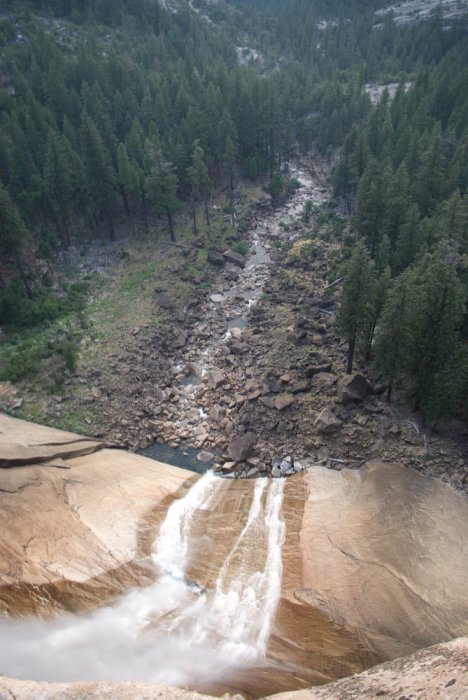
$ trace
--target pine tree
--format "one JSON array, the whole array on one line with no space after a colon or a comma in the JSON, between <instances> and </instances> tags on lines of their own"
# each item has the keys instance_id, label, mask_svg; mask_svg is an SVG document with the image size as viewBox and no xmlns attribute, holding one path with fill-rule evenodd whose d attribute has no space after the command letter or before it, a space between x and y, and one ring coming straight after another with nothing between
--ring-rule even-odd
<instances>
[{"instance_id":1,"label":"pine tree","mask_svg":"<svg viewBox=\"0 0 468 700\"><path fill-rule=\"evenodd\" d=\"M432 385L437 374L454 351L464 317L466 292L457 274L456 267L459 258L447 241L443 241L433 254L427 254L420 264L422 270L418 287L418 294L414 312L414 339L410 353L411 373L415 381L414 394L415 406L426 409L430 399Z\"/></svg>"},{"instance_id":2,"label":"pine tree","mask_svg":"<svg viewBox=\"0 0 468 700\"><path fill-rule=\"evenodd\" d=\"M73 207L73 182L71 169L73 165L68 156L67 150L59 134L49 131L44 172L44 182L52 213L58 231L65 243L70 244L71 238L70 224Z\"/></svg>"},{"instance_id":3,"label":"pine tree","mask_svg":"<svg viewBox=\"0 0 468 700\"><path fill-rule=\"evenodd\" d=\"M191 157L192 165L188 167L187 171L191 184L192 207L194 232L197 232L195 204L197 199L202 198L204 203L206 223L208 227L210 224L208 205L208 199L212 185L204 159L204 150L200 147L198 139L193 144L193 148Z\"/></svg>"},{"instance_id":4,"label":"pine tree","mask_svg":"<svg viewBox=\"0 0 468 700\"><path fill-rule=\"evenodd\" d=\"M138 173L136 169L129 160L125 145L121 143L118 148L118 182L127 216L129 217L134 235L136 235L136 221L135 210L139 198L140 190L140 183Z\"/></svg>"},{"instance_id":5,"label":"pine tree","mask_svg":"<svg viewBox=\"0 0 468 700\"><path fill-rule=\"evenodd\" d=\"M94 215L98 219L103 219L107 221L110 239L114 240L113 212L115 201L115 191L116 177L109 153L95 125L87 114L83 112L80 136L81 149L87 184L87 197Z\"/></svg>"},{"instance_id":6,"label":"pine tree","mask_svg":"<svg viewBox=\"0 0 468 700\"><path fill-rule=\"evenodd\" d=\"M0 258L4 260L12 260L16 266L28 297L32 298L33 294L23 267L21 256L29 237L26 227L19 213L8 192L0 181Z\"/></svg>"},{"instance_id":7,"label":"pine tree","mask_svg":"<svg viewBox=\"0 0 468 700\"><path fill-rule=\"evenodd\" d=\"M374 281L372 293L372 310L369 319L369 326L365 338L366 356L366 360L370 360L372 352L372 346L376 327L382 313L391 283L391 270L387 265Z\"/></svg>"},{"instance_id":8,"label":"pine tree","mask_svg":"<svg viewBox=\"0 0 468 700\"><path fill-rule=\"evenodd\" d=\"M348 341L348 357L347 370L348 374L352 374L353 362L357 341L365 337L372 318L372 295L374 282L373 265L365 245L361 240L356 246L346 268L341 297L336 319L336 326L338 333Z\"/></svg>"},{"instance_id":9,"label":"pine tree","mask_svg":"<svg viewBox=\"0 0 468 700\"><path fill-rule=\"evenodd\" d=\"M393 270L397 273L401 272L413 262L424 241L424 235L421 228L419 207L415 204L413 204L409 207L404 220L400 227L396 242L393 260Z\"/></svg>"},{"instance_id":10,"label":"pine tree","mask_svg":"<svg viewBox=\"0 0 468 700\"><path fill-rule=\"evenodd\" d=\"M166 214L171 239L174 243L176 239L175 233L173 216L180 206L177 194L178 179L173 166L170 162L165 159L158 143L147 139L144 146L145 156L145 168L146 172L145 189L148 196L153 205L157 215Z\"/></svg>"},{"instance_id":11,"label":"pine tree","mask_svg":"<svg viewBox=\"0 0 468 700\"><path fill-rule=\"evenodd\" d=\"M395 280L388 293L377 328L374 346L374 365L383 375L388 382L387 395L387 400L390 401L395 381L404 373L408 365L408 357L413 338L413 312L416 293L414 270L408 269Z\"/></svg>"},{"instance_id":12,"label":"pine tree","mask_svg":"<svg viewBox=\"0 0 468 700\"><path fill-rule=\"evenodd\" d=\"M450 419L457 416L468 420L468 346L458 343L440 371L435 376L427 403L426 410L428 417L434 420L434 428L441 419Z\"/></svg>"}]
</instances>

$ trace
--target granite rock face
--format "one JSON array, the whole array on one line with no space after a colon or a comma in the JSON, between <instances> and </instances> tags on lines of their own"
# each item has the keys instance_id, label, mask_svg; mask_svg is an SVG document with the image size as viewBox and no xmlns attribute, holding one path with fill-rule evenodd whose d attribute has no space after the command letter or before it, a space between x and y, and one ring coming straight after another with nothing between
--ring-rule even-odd
<instances>
[{"instance_id":1,"label":"granite rock face","mask_svg":"<svg viewBox=\"0 0 468 700\"><path fill-rule=\"evenodd\" d=\"M468 628L466 585L468 578L468 545L464 536L468 523L467 497L442 482L428 479L400 465L371 461L359 470L334 471L315 466L286 478L281 515L287 528L282 551L282 585L264 667L250 669L223 685L200 687L199 691L221 694L229 689L256 698L282 691L298 690L297 700L323 696L302 694L308 686L326 683L361 671L386 660L408 655L429 645L466 635ZM0 470L0 612L47 615L53 611L82 612L107 603L130 588L147 584L159 575L149 554L169 505L199 479L198 475L69 434L0 416L0 460L10 465L20 456L22 465ZM211 590L245 523L254 499L255 479L221 481L215 498L192 515L188 580L206 592ZM71 685L53 695L55 686L16 685L8 696L9 680L0 680L0 699L13 695L17 698L131 697L127 687L80 684L84 693L78 696ZM232 566L255 567L265 554L264 531L254 531L251 556L231 559ZM137 696L152 698L153 689L139 684ZM82 454L83 442L92 453ZM158 697L186 697L168 693Z\"/></svg>"},{"instance_id":2,"label":"granite rock face","mask_svg":"<svg viewBox=\"0 0 468 700\"><path fill-rule=\"evenodd\" d=\"M68 433L0 415L0 463L11 465L21 460L22 466L0 469L0 527L3 535L0 550L0 611L18 613L33 612L43 614L54 609L82 610L91 608L101 601L147 580L151 573L148 557L155 531L174 497L186 491L193 479L192 473L119 450L108 449L102 444ZM39 594L42 589L50 601L47 605Z\"/></svg>"}]
</instances>

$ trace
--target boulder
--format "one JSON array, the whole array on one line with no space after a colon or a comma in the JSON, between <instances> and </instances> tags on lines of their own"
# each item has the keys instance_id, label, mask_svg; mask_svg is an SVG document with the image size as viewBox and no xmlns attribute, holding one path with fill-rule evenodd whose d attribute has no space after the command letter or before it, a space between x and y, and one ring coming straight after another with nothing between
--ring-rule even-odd
<instances>
[{"instance_id":1,"label":"boulder","mask_svg":"<svg viewBox=\"0 0 468 700\"><path fill-rule=\"evenodd\" d=\"M203 463L207 463L213 460L214 458L214 454L208 451L204 450L203 450L197 454L197 460Z\"/></svg>"},{"instance_id":2,"label":"boulder","mask_svg":"<svg viewBox=\"0 0 468 700\"><path fill-rule=\"evenodd\" d=\"M309 388L309 381L306 379L302 380L299 380L291 384L289 388L292 393L298 393L307 391Z\"/></svg>"},{"instance_id":3,"label":"boulder","mask_svg":"<svg viewBox=\"0 0 468 700\"><path fill-rule=\"evenodd\" d=\"M208 374L207 381L209 388L216 389L226 381L226 375L220 370L215 368L210 370Z\"/></svg>"},{"instance_id":4,"label":"boulder","mask_svg":"<svg viewBox=\"0 0 468 700\"><path fill-rule=\"evenodd\" d=\"M212 264L218 267L223 267L225 264L225 260L222 253L212 248L208 252L207 257L207 261Z\"/></svg>"},{"instance_id":5,"label":"boulder","mask_svg":"<svg viewBox=\"0 0 468 700\"><path fill-rule=\"evenodd\" d=\"M255 433L249 432L233 440L228 447L227 451L231 459L236 462L241 462L247 459L251 454L256 444L257 440Z\"/></svg>"},{"instance_id":6,"label":"boulder","mask_svg":"<svg viewBox=\"0 0 468 700\"><path fill-rule=\"evenodd\" d=\"M165 310L172 310L175 305L174 301L165 293L163 292L158 295L157 300L159 307Z\"/></svg>"},{"instance_id":7,"label":"boulder","mask_svg":"<svg viewBox=\"0 0 468 700\"><path fill-rule=\"evenodd\" d=\"M176 333L172 340L171 344L172 348L176 349L180 349L186 346L187 338L185 331L181 331L177 333Z\"/></svg>"},{"instance_id":8,"label":"boulder","mask_svg":"<svg viewBox=\"0 0 468 700\"><path fill-rule=\"evenodd\" d=\"M284 395L280 396L276 396L274 404L276 409L281 411L287 408L293 404L295 400L294 396L290 395Z\"/></svg>"},{"instance_id":9,"label":"boulder","mask_svg":"<svg viewBox=\"0 0 468 700\"><path fill-rule=\"evenodd\" d=\"M331 363L322 363L324 364L311 365L305 369L305 373L306 377L310 378L320 373L327 373L331 372Z\"/></svg>"},{"instance_id":10,"label":"boulder","mask_svg":"<svg viewBox=\"0 0 468 700\"><path fill-rule=\"evenodd\" d=\"M325 372L321 372L314 375L312 379L313 386L316 388L325 389L332 387L336 383L337 379L335 375Z\"/></svg>"},{"instance_id":11,"label":"boulder","mask_svg":"<svg viewBox=\"0 0 468 700\"><path fill-rule=\"evenodd\" d=\"M222 294L214 294L210 295L210 300L214 303L220 303L224 302L225 298Z\"/></svg>"},{"instance_id":12,"label":"boulder","mask_svg":"<svg viewBox=\"0 0 468 700\"><path fill-rule=\"evenodd\" d=\"M230 345L230 350L233 355L239 356L244 354L248 351L249 347L247 343L239 342L235 342Z\"/></svg>"},{"instance_id":13,"label":"boulder","mask_svg":"<svg viewBox=\"0 0 468 700\"><path fill-rule=\"evenodd\" d=\"M359 402L363 400L371 389L370 385L365 377L359 374L355 374L350 377L346 377L344 381L341 382L338 392L338 400L344 404L354 402Z\"/></svg>"},{"instance_id":14,"label":"boulder","mask_svg":"<svg viewBox=\"0 0 468 700\"><path fill-rule=\"evenodd\" d=\"M317 416L314 422L314 426L318 429L318 431L325 434L329 434L334 432L338 430L342 425L342 421L337 418L333 413L329 407L325 407Z\"/></svg>"},{"instance_id":15,"label":"boulder","mask_svg":"<svg viewBox=\"0 0 468 700\"><path fill-rule=\"evenodd\" d=\"M223 253L224 260L241 268L245 268L246 262L246 258L241 254L235 252L229 249Z\"/></svg>"},{"instance_id":16,"label":"boulder","mask_svg":"<svg viewBox=\"0 0 468 700\"><path fill-rule=\"evenodd\" d=\"M212 423L218 424L223 418L225 414L225 409L221 407L217 404L214 404L210 410L209 414L209 418Z\"/></svg>"},{"instance_id":17,"label":"boulder","mask_svg":"<svg viewBox=\"0 0 468 700\"><path fill-rule=\"evenodd\" d=\"M298 328L288 333L287 338L288 341L296 345L300 345L305 343L307 339L307 331L302 328Z\"/></svg>"}]
</instances>

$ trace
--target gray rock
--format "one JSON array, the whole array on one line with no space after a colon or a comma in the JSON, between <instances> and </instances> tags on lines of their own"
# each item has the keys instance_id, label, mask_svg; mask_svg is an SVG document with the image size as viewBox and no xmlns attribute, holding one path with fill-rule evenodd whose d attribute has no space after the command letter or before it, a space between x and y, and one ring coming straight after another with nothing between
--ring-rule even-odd
<instances>
[{"instance_id":1,"label":"gray rock","mask_svg":"<svg viewBox=\"0 0 468 700\"><path fill-rule=\"evenodd\" d=\"M225 409L221 407L217 404L213 405L209 413L209 417L210 421L216 424L218 424L223 418L225 414Z\"/></svg>"},{"instance_id":2,"label":"gray rock","mask_svg":"<svg viewBox=\"0 0 468 700\"><path fill-rule=\"evenodd\" d=\"M307 331L302 328L298 328L287 334L287 340L291 342L296 345L300 345L305 343L307 339Z\"/></svg>"},{"instance_id":3,"label":"gray rock","mask_svg":"<svg viewBox=\"0 0 468 700\"><path fill-rule=\"evenodd\" d=\"M187 339L186 333L182 331L180 331L173 339L171 344L174 349L178 349L182 348L186 345Z\"/></svg>"},{"instance_id":4,"label":"gray rock","mask_svg":"<svg viewBox=\"0 0 468 700\"><path fill-rule=\"evenodd\" d=\"M197 454L197 460L203 463L207 463L213 460L214 458L214 454L208 451L204 450Z\"/></svg>"},{"instance_id":5,"label":"gray rock","mask_svg":"<svg viewBox=\"0 0 468 700\"><path fill-rule=\"evenodd\" d=\"M322 373L329 373L331 370L331 363L323 363L325 364L311 365L305 370L306 377L310 378L317 374Z\"/></svg>"},{"instance_id":6,"label":"gray rock","mask_svg":"<svg viewBox=\"0 0 468 700\"><path fill-rule=\"evenodd\" d=\"M364 399L371 388L366 378L360 374L356 374L346 378L340 385L338 393L338 400L344 404L354 402L359 402Z\"/></svg>"},{"instance_id":7,"label":"gray rock","mask_svg":"<svg viewBox=\"0 0 468 700\"><path fill-rule=\"evenodd\" d=\"M207 379L208 386L211 388L216 389L222 384L226 381L226 377L224 373L220 370L216 369L213 369L209 371Z\"/></svg>"},{"instance_id":8,"label":"gray rock","mask_svg":"<svg viewBox=\"0 0 468 700\"><path fill-rule=\"evenodd\" d=\"M230 350L232 354L237 356L245 354L248 350L249 348L248 344L241 342L235 342L230 345Z\"/></svg>"},{"instance_id":9,"label":"gray rock","mask_svg":"<svg viewBox=\"0 0 468 700\"><path fill-rule=\"evenodd\" d=\"M257 441L256 434L249 432L233 440L227 448L228 453L231 459L236 462L241 462L248 458L252 453Z\"/></svg>"},{"instance_id":10,"label":"gray rock","mask_svg":"<svg viewBox=\"0 0 468 700\"><path fill-rule=\"evenodd\" d=\"M313 386L317 388L326 389L331 387L335 384L337 380L335 375L328 373L324 372L320 372L314 376L312 380Z\"/></svg>"},{"instance_id":11,"label":"gray rock","mask_svg":"<svg viewBox=\"0 0 468 700\"><path fill-rule=\"evenodd\" d=\"M221 252L214 249L209 249L207 256L207 261L212 264L219 267L223 267L225 264L225 260Z\"/></svg>"},{"instance_id":12,"label":"gray rock","mask_svg":"<svg viewBox=\"0 0 468 700\"><path fill-rule=\"evenodd\" d=\"M160 307L165 310L169 310L173 309L175 305L174 302L166 293L163 292L158 295L157 301Z\"/></svg>"},{"instance_id":13,"label":"gray rock","mask_svg":"<svg viewBox=\"0 0 468 700\"><path fill-rule=\"evenodd\" d=\"M309 389L309 381L306 379L302 380L298 380L298 381L291 384L289 388L292 393L298 393L306 391Z\"/></svg>"},{"instance_id":14,"label":"gray rock","mask_svg":"<svg viewBox=\"0 0 468 700\"><path fill-rule=\"evenodd\" d=\"M237 265L238 267L245 268L246 262L246 258L242 255L233 251L229 249L223 253L223 258L228 262Z\"/></svg>"},{"instance_id":15,"label":"gray rock","mask_svg":"<svg viewBox=\"0 0 468 700\"><path fill-rule=\"evenodd\" d=\"M279 466L275 465L272 468L271 472L271 476L274 478L279 478L283 477L283 473L280 468Z\"/></svg>"},{"instance_id":16,"label":"gray rock","mask_svg":"<svg viewBox=\"0 0 468 700\"><path fill-rule=\"evenodd\" d=\"M282 396L277 396L275 400L275 408L280 411L281 411L287 408L293 404L295 400L294 396L288 395L284 395Z\"/></svg>"},{"instance_id":17,"label":"gray rock","mask_svg":"<svg viewBox=\"0 0 468 700\"><path fill-rule=\"evenodd\" d=\"M329 407L325 407L317 416L314 422L314 426L316 427L318 431L325 434L329 434L335 432L343 425L342 421L337 418L333 413Z\"/></svg>"}]
</instances>

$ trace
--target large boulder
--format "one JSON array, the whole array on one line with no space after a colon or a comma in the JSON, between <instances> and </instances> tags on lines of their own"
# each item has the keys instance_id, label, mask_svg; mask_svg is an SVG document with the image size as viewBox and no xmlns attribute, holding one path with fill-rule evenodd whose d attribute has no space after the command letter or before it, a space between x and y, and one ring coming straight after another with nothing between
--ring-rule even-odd
<instances>
[{"instance_id":1,"label":"large boulder","mask_svg":"<svg viewBox=\"0 0 468 700\"><path fill-rule=\"evenodd\" d=\"M207 261L214 265L218 267L223 267L225 264L225 260L223 254L215 249L211 248L213 249L209 249L207 256Z\"/></svg>"},{"instance_id":2,"label":"large boulder","mask_svg":"<svg viewBox=\"0 0 468 700\"><path fill-rule=\"evenodd\" d=\"M220 369L214 368L209 371L207 378L207 382L209 387L213 389L217 389L221 385L226 382L226 375Z\"/></svg>"},{"instance_id":3,"label":"large boulder","mask_svg":"<svg viewBox=\"0 0 468 700\"><path fill-rule=\"evenodd\" d=\"M361 402L372 388L365 377L359 374L355 374L345 378L345 380L341 382L338 392L338 399L341 403L345 404L353 402Z\"/></svg>"},{"instance_id":4,"label":"large boulder","mask_svg":"<svg viewBox=\"0 0 468 700\"><path fill-rule=\"evenodd\" d=\"M245 354L248 351L249 347L247 343L241 342L234 342L229 346L232 354L238 356Z\"/></svg>"},{"instance_id":5,"label":"large boulder","mask_svg":"<svg viewBox=\"0 0 468 700\"><path fill-rule=\"evenodd\" d=\"M235 462L241 462L246 460L252 453L257 441L256 434L249 432L233 440L228 447L227 451L231 459Z\"/></svg>"},{"instance_id":6,"label":"large boulder","mask_svg":"<svg viewBox=\"0 0 468 700\"><path fill-rule=\"evenodd\" d=\"M317 416L314 422L314 426L316 427L318 431L325 434L329 434L334 432L338 430L342 425L342 421L335 416L332 411L329 407L325 407Z\"/></svg>"},{"instance_id":7,"label":"large boulder","mask_svg":"<svg viewBox=\"0 0 468 700\"><path fill-rule=\"evenodd\" d=\"M230 248L223 253L224 259L229 263L231 263L241 268L244 268L246 264L246 258L242 254L234 252Z\"/></svg>"},{"instance_id":8,"label":"large boulder","mask_svg":"<svg viewBox=\"0 0 468 700\"><path fill-rule=\"evenodd\" d=\"M306 377L310 378L317 374L322 373L331 373L331 363L323 363L321 364L317 364L308 366L305 371Z\"/></svg>"},{"instance_id":9,"label":"large boulder","mask_svg":"<svg viewBox=\"0 0 468 700\"><path fill-rule=\"evenodd\" d=\"M296 345L300 345L304 344L307 340L307 331L303 328L296 328L289 332L287 336L287 340L292 343Z\"/></svg>"},{"instance_id":10,"label":"large boulder","mask_svg":"<svg viewBox=\"0 0 468 700\"><path fill-rule=\"evenodd\" d=\"M295 400L294 396L290 395L282 395L276 397L274 404L277 410L281 411L289 407L293 404Z\"/></svg>"}]
</instances>

